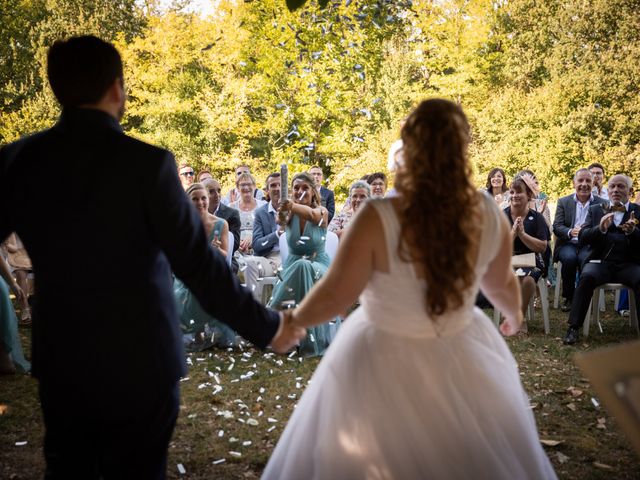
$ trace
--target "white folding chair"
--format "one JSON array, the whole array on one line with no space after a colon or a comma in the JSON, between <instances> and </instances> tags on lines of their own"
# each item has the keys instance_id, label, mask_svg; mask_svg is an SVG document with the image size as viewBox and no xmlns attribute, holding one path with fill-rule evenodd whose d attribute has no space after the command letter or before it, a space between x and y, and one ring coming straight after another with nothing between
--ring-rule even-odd
<instances>
[{"instance_id":1,"label":"white folding chair","mask_svg":"<svg viewBox=\"0 0 640 480\"><path fill-rule=\"evenodd\" d=\"M332 261L334 259L338 248L339 243L339 239L337 235L333 232L327 230L325 240L325 251Z\"/></svg>"},{"instance_id":2,"label":"white folding chair","mask_svg":"<svg viewBox=\"0 0 640 480\"><path fill-rule=\"evenodd\" d=\"M540 293L540 300L542 311L545 335L550 333L549 312L549 305L548 292L545 278L541 276L537 283L537 286ZM534 320L535 314L534 302L537 295L534 293L527 307L527 321L530 322ZM493 321L497 328L500 322L500 312L494 307Z\"/></svg>"},{"instance_id":3,"label":"white folding chair","mask_svg":"<svg viewBox=\"0 0 640 480\"><path fill-rule=\"evenodd\" d=\"M230 230L228 233L228 246L226 260L228 266L231 266L233 253L234 243L234 238L233 234Z\"/></svg>"},{"instance_id":4,"label":"white folding chair","mask_svg":"<svg viewBox=\"0 0 640 480\"><path fill-rule=\"evenodd\" d=\"M593 295L583 324L583 334L585 338L588 337L592 315L598 326L599 331L603 333L602 326L600 320L600 308L593 309L592 306L597 303L600 306L605 290L615 290L617 294L623 289L628 289L629 295L629 306L630 310L629 321L629 325L636 330L637 333L640 337L640 331L638 323L638 314L636 306L635 292L622 284L616 283L610 283L601 285L594 289Z\"/></svg>"},{"instance_id":5,"label":"white folding chair","mask_svg":"<svg viewBox=\"0 0 640 480\"><path fill-rule=\"evenodd\" d=\"M559 306L559 301L561 292L562 280L562 275L561 271L562 267L562 263L559 261L554 264L556 269L556 283L555 287L554 296L553 308L558 310Z\"/></svg>"}]
</instances>

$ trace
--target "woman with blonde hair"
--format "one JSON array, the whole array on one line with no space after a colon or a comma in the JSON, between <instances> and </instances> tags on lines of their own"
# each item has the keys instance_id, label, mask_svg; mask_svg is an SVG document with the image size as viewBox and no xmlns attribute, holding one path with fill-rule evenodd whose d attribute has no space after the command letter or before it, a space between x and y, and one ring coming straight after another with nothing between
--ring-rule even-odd
<instances>
[{"instance_id":1,"label":"woman with blonde hair","mask_svg":"<svg viewBox=\"0 0 640 480\"><path fill-rule=\"evenodd\" d=\"M235 345L236 335L234 331L225 324L211 317L206 313L190 290L177 278L174 282L174 294L186 346L190 350L200 350L212 346L227 347ZM186 193L199 215L204 227L209 242L213 248L218 250L220 254L226 257L230 246L228 240L228 225L226 221L208 212L209 204L209 191L202 183L193 183L187 188Z\"/></svg>"},{"instance_id":2,"label":"woman with blonde hair","mask_svg":"<svg viewBox=\"0 0 640 480\"><path fill-rule=\"evenodd\" d=\"M254 217L254 213L257 208L265 204L265 201L255 198L254 191L256 188L256 182L254 177L249 173L242 173L237 177L236 184L237 190L241 198L229 204L229 207L233 208L239 211L241 223L239 252L242 254L251 254Z\"/></svg>"},{"instance_id":3,"label":"woman with blonde hair","mask_svg":"<svg viewBox=\"0 0 640 480\"><path fill-rule=\"evenodd\" d=\"M404 161L395 178L400 197L368 201L345 234L331 268L291 315L292 324L310 328L340 313L360 295L361 307L345 321L301 398L264 472L264 478L292 479L449 478L535 479L556 478L551 465L541 445L529 403L520 381L517 364L495 326L474 304L479 287L507 319L499 328L504 335L515 335L522 321L517 281L511 269L511 239L506 219L490 196L477 191L471 181L467 154L469 127L462 109L452 102L435 99L420 103L402 128Z\"/></svg>"}]
</instances>

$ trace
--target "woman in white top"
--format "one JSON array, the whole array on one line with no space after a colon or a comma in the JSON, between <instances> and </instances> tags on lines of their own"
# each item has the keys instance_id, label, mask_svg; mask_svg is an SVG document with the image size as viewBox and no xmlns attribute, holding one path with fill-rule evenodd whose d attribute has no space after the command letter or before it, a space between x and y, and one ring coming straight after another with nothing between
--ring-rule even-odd
<instances>
[{"instance_id":1,"label":"woman in white top","mask_svg":"<svg viewBox=\"0 0 640 480\"><path fill-rule=\"evenodd\" d=\"M256 187L256 183L254 177L248 173L243 173L236 179L236 185L237 189L240 194L240 198L236 201L232 202L229 206L238 210L240 214L241 225L240 234L240 245L238 251L242 254L251 254L254 216L255 210L266 203L262 200L259 200L254 197L254 191Z\"/></svg>"},{"instance_id":2,"label":"woman in white top","mask_svg":"<svg viewBox=\"0 0 640 480\"><path fill-rule=\"evenodd\" d=\"M264 472L265 479L460 479L464 478L535 479L555 478L555 473L539 441L529 402L521 384L516 363L498 330L474 303L479 286L506 318L500 329L504 335L515 335L522 321L517 281L511 269L512 242L506 218L491 198L473 188L467 157L469 126L461 109L450 101L431 99L420 104L403 126L404 161L395 178L400 197L368 201L345 234L329 271L288 317L292 324L307 327L322 323L344 310L360 295L361 307L347 319L319 366L293 414Z\"/></svg>"}]
</instances>

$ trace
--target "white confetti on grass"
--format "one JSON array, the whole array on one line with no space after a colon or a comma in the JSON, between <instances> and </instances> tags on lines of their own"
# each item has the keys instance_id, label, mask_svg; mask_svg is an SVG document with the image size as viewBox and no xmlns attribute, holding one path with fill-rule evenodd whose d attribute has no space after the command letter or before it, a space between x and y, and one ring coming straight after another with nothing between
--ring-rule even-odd
<instances>
[{"instance_id":1,"label":"white confetti on grass","mask_svg":"<svg viewBox=\"0 0 640 480\"><path fill-rule=\"evenodd\" d=\"M184 475L186 474L186 470L182 464L180 462L178 465L177 463L177 468L180 475Z\"/></svg>"},{"instance_id":2,"label":"white confetti on grass","mask_svg":"<svg viewBox=\"0 0 640 480\"><path fill-rule=\"evenodd\" d=\"M15 441L15 446L23 446L27 445L28 442L26 441L17 441L16 443Z\"/></svg>"},{"instance_id":3,"label":"white confetti on grass","mask_svg":"<svg viewBox=\"0 0 640 480\"><path fill-rule=\"evenodd\" d=\"M223 463L226 462L226 459L222 458L223 459L219 459L212 462L213 465L218 465Z\"/></svg>"},{"instance_id":4,"label":"white confetti on grass","mask_svg":"<svg viewBox=\"0 0 640 480\"><path fill-rule=\"evenodd\" d=\"M229 451L229 454L232 456L237 457L235 458L239 458L243 455L239 452L233 451Z\"/></svg>"}]
</instances>

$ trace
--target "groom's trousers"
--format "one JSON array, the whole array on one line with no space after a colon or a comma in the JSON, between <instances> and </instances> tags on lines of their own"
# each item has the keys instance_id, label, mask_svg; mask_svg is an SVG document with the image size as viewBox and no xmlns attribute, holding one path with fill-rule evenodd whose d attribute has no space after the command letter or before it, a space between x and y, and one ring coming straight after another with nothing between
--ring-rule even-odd
<instances>
[{"instance_id":1,"label":"groom's trousers","mask_svg":"<svg viewBox=\"0 0 640 480\"><path fill-rule=\"evenodd\" d=\"M167 448L177 419L179 407L179 390L177 382L165 389L149 388L149 395L142 395L146 408L138 401L112 404L117 395L108 395L87 401L87 397L81 395L82 400L78 401L71 392L66 392L57 385L55 390L44 382L40 382L40 397L46 430L44 444L44 451L46 462L45 480L70 479L166 479Z\"/></svg>"}]
</instances>

